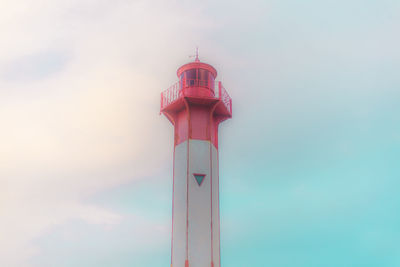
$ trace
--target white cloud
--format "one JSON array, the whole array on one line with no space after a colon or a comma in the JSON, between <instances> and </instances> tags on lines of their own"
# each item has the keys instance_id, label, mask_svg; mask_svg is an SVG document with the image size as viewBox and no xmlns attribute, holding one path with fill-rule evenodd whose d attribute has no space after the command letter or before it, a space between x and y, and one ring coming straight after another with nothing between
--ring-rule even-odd
<instances>
[{"instance_id":1,"label":"white cloud","mask_svg":"<svg viewBox=\"0 0 400 267\"><path fill-rule=\"evenodd\" d=\"M177 3L129 1L3 1L0 11L0 30L2 37L0 44L0 212L0 266L29 266L29 257L39 250L31 241L53 226L75 218L96 224L115 224L121 220L120 215L98 206L92 206L82 201L91 194L122 183L127 180L158 173L154 166L161 166L171 151L172 130L166 121L158 116L159 94L162 88L174 80L175 64L173 59L182 57L182 51L189 52L202 38L201 34L196 36L192 32L193 28L212 27L212 22L204 22L200 27L196 21L202 18L201 12L183 13ZM7 80L4 74L14 62L34 60L28 64L41 68L32 55L46 55L47 51L69 55L57 72L41 73L40 79L23 80L26 69L21 68L20 79ZM170 73L163 73L162 69L171 69ZM18 67L11 70L18 73Z\"/></svg>"}]
</instances>

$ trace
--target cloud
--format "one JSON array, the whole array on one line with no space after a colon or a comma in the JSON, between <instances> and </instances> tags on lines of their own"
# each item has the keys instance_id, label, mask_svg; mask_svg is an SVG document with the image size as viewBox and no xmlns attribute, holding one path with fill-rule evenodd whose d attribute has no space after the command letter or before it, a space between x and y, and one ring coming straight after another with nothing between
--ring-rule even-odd
<instances>
[{"instance_id":1,"label":"cloud","mask_svg":"<svg viewBox=\"0 0 400 267\"><path fill-rule=\"evenodd\" d=\"M360 139L360 127L380 128L381 139L385 139L385 131L396 137L395 118L398 113L396 100L398 84L397 63L399 38L395 33L399 24L397 3L388 11L389 0L382 4L378 17L372 4L364 5L361 13L355 13L347 10L359 10L359 1L323 3L312 1L297 4L281 1L219 2L95 0L22 0L18 1L3 1L0 13L0 124L0 266L29 266L32 255L43 255L42 246L37 240L77 221L83 228L101 227L144 228L142 234L160 226L137 216L128 217L115 208L90 201L94 195L145 177L166 176L163 172L170 165L173 135L170 123L158 114L160 91L176 80L175 69L188 60L197 44L200 48L200 60L211 58L234 102L234 119L221 126L221 134L229 130L228 138L221 138L221 169L225 200L238 205L238 192L243 201L249 198L250 191L257 203L263 203L264 195L275 197L270 201L278 211L288 202L279 203L279 195L287 185L275 185L273 194L264 194L271 185L266 176L285 181L285 170L294 168L292 180L301 180L316 168L308 160L319 157L321 168L326 168L328 153L338 153L337 157L329 157L341 163L351 161L342 154L355 154L359 147L368 150L366 144L381 145L370 136ZM318 188L310 188L314 192L330 192L334 200L338 193L331 191L330 183L322 179ZM240 212L234 204L230 216L240 216ZM242 201L243 209L248 211L253 202ZM296 221L288 210L288 223ZM359 183L349 175L348 182ZM241 225L236 223L231 229L240 229ZM144 237L136 231L133 235L139 238ZM152 235L148 245L157 238ZM232 260L232 266L241 262ZM256 193L251 186L260 188Z\"/></svg>"},{"instance_id":2,"label":"cloud","mask_svg":"<svg viewBox=\"0 0 400 267\"><path fill-rule=\"evenodd\" d=\"M29 266L29 258L41 249L32 241L49 229L75 219L82 220L89 224L119 224L123 219L122 215L103 207L85 202L87 198L95 193L130 180L158 174L160 169L153 167L164 165L172 150L172 130L167 121L159 118L159 94L162 88L175 80L174 71L177 66L170 63L172 58L180 57L188 44L193 47L192 40L198 38L190 33L201 14L181 12L178 3L132 1L5 1L0 12L0 29L2 36L0 47L0 119L2 126L0 133L0 233L0 266ZM213 27L208 21L200 27ZM162 70L173 69L169 75ZM168 134L158 134L167 129Z\"/></svg>"},{"instance_id":3,"label":"cloud","mask_svg":"<svg viewBox=\"0 0 400 267\"><path fill-rule=\"evenodd\" d=\"M64 52L58 52L48 51L45 53L40 53L23 57L17 60L15 60L10 64L4 66L3 75L3 79L5 80L25 82L30 80L41 79L45 78L51 75L60 71L64 68L68 61L68 54Z\"/></svg>"}]
</instances>

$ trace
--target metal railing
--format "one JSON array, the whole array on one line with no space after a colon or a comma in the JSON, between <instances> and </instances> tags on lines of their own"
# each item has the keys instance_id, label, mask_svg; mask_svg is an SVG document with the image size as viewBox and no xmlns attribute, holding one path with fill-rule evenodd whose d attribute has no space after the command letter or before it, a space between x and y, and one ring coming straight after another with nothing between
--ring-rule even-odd
<instances>
[{"instance_id":1,"label":"metal railing","mask_svg":"<svg viewBox=\"0 0 400 267\"><path fill-rule=\"evenodd\" d=\"M167 89L165 90L161 93L161 109L165 108L167 106L176 100L180 97L181 89L180 82L177 82L175 83Z\"/></svg>"},{"instance_id":2,"label":"metal railing","mask_svg":"<svg viewBox=\"0 0 400 267\"><path fill-rule=\"evenodd\" d=\"M228 110L230 114L231 112L232 114L232 100L231 98L225 89L220 81L216 82L218 85L218 90L215 91L218 91L218 95L216 95L216 98L219 98L223 103Z\"/></svg>"},{"instance_id":3,"label":"metal railing","mask_svg":"<svg viewBox=\"0 0 400 267\"><path fill-rule=\"evenodd\" d=\"M232 113L232 102L231 98L225 89L220 81L215 82L211 88L209 81L206 80L188 79L185 82L179 81L175 83L167 89L161 93L161 109L163 109L178 99L182 96L182 88L193 87L206 87L214 91L214 98L221 100L221 101L229 112Z\"/></svg>"}]
</instances>

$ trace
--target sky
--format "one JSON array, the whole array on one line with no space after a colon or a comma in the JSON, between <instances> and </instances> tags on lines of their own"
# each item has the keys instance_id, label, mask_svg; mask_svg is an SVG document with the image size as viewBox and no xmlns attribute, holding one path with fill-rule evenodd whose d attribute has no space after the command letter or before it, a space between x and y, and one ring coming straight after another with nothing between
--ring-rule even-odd
<instances>
[{"instance_id":1,"label":"sky","mask_svg":"<svg viewBox=\"0 0 400 267\"><path fill-rule=\"evenodd\" d=\"M393 267L400 266L400 74L400 2L395 0L326 0L172 1L86 0L0 0L0 267L86 267L169 266L170 258L172 183L173 128L167 119L159 115L160 92L176 82L176 69L189 61L198 45L200 60L213 65L233 100L233 118L221 124L219 134L221 233L221 266L238 267L256 266L289 267L336 267L340 266Z\"/></svg>"}]
</instances>

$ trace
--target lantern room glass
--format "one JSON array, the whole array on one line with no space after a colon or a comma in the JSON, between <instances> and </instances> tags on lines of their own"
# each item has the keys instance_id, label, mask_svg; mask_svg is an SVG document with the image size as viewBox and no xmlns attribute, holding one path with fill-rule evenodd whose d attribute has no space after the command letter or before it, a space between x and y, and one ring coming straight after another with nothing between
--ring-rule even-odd
<instances>
[{"instance_id":1,"label":"lantern room glass","mask_svg":"<svg viewBox=\"0 0 400 267\"><path fill-rule=\"evenodd\" d=\"M192 87L204 87L209 89L213 91L214 93L214 88L215 80L214 76L207 70L199 68L200 69L191 69L187 70L181 74L180 79L180 84L181 88Z\"/></svg>"}]
</instances>

